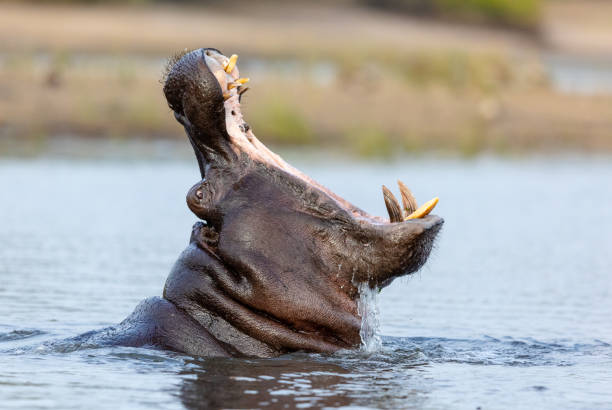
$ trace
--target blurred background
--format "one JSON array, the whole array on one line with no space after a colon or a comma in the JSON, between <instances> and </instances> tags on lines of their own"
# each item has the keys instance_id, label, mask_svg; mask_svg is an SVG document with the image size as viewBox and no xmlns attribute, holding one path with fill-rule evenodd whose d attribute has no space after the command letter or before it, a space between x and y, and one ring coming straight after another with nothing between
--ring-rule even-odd
<instances>
[{"instance_id":1,"label":"blurred background","mask_svg":"<svg viewBox=\"0 0 612 410\"><path fill-rule=\"evenodd\" d=\"M361 0L261 2L237 1L171 2L139 0L123 2L46 0L37 2L5 1L0 4L0 153L31 153L48 148L54 139L71 137L119 140L144 139L185 139L166 105L159 82L166 57L185 48L216 47L226 54L239 54L241 73L251 78L251 88L244 100L244 110L256 134L268 145L335 147L361 156L388 156L393 154L439 151L468 156L484 152L507 152L612 151L612 1L603 0Z\"/></svg>"},{"instance_id":2,"label":"blurred background","mask_svg":"<svg viewBox=\"0 0 612 410\"><path fill-rule=\"evenodd\" d=\"M41 0L0 2L0 392L3 408L131 408L303 408L307 407L465 409L609 409L612 402L612 183L612 0L407 0L123 2ZM121 322L143 298L161 294L167 273L187 243L195 217L184 203L185 192L201 177L183 130L167 107L160 82L167 58L183 49L214 46L227 55L239 54L240 74L252 79L242 104L245 117L260 140L334 192L375 215L387 215L381 191L382 183L397 193L396 179L403 179L420 203L439 195L435 212L446 220L424 270L395 282L380 293L379 334L384 335L382 349L330 355L289 355L275 361L210 361L142 348L81 346L73 341L50 343Z\"/></svg>"}]
</instances>

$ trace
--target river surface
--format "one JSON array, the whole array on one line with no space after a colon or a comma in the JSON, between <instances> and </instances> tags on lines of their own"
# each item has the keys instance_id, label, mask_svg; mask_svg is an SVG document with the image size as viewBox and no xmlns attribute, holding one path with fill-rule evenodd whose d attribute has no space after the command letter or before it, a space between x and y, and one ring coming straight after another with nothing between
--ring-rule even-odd
<instances>
[{"instance_id":1,"label":"river surface","mask_svg":"<svg viewBox=\"0 0 612 410\"><path fill-rule=\"evenodd\" d=\"M385 215L380 185L394 186L399 177L411 187L420 203L438 195L441 200L435 212L447 220L435 249L424 269L413 276L397 280L377 296L382 346L371 351L343 352L331 355L297 353L270 360L206 359L143 348L112 347L83 349L50 342L121 322L144 297L160 294L170 267L188 241L191 225L196 219L186 208L183 195L198 178L195 163L190 159L0 159L0 408L81 408L327 408L520 409L612 409L612 158L582 157L507 159L408 159L385 162L363 162L294 154L289 159L321 182L373 214Z\"/></svg>"}]
</instances>

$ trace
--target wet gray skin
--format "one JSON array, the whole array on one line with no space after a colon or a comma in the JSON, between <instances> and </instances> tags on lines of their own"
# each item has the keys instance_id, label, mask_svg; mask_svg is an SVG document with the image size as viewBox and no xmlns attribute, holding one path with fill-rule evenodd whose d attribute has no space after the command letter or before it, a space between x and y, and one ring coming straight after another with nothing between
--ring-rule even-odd
<instances>
[{"instance_id":1,"label":"wet gray skin","mask_svg":"<svg viewBox=\"0 0 612 410\"><path fill-rule=\"evenodd\" d=\"M408 206L402 211L392 194L384 193L391 220L372 216L326 189L285 162L259 142L242 117L239 101L246 87L238 82L238 67L226 73L228 59L215 49L198 49L176 58L169 69L163 91L176 118L184 127L196 155L202 178L187 194L187 205L202 221L194 225L189 246L180 256L167 279L162 298L148 298L119 326L86 336L101 342L134 346L149 345L202 356L247 356L270 357L293 351L328 352L359 346L361 321L357 312L358 284L365 282L372 288L383 288L397 277L416 272L426 261L444 220L432 215L403 222Z\"/></svg>"}]
</instances>

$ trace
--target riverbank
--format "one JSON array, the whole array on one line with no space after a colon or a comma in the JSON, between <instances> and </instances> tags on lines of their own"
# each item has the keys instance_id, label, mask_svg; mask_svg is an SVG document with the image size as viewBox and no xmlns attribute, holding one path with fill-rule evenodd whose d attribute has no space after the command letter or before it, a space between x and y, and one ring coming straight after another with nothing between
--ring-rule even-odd
<instances>
[{"instance_id":1,"label":"riverbank","mask_svg":"<svg viewBox=\"0 0 612 410\"><path fill-rule=\"evenodd\" d=\"M563 4L546 7L540 35L436 22L357 8L293 5L270 7L245 7L231 13L224 9L101 6L83 7L0 4L0 138L43 140L60 134L113 138L184 138L165 103L159 82L165 57L182 48L209 45L240 55L241 72L251 77L251 88L244 98L244 111L256 134L269 144L336 147L362 155L389 155L395 152L447 151L469 155L484 151L504 152L581 150L586 151L612 151L612 93L570 92L556 84L548 56L567 55L598 60L607 43L588 38L606 38L605 24L574 23L568 16L581 12L585 22L590 2ZM596 9L591 9L592 20L597 21Z\"/></svg>"}]
</instances>

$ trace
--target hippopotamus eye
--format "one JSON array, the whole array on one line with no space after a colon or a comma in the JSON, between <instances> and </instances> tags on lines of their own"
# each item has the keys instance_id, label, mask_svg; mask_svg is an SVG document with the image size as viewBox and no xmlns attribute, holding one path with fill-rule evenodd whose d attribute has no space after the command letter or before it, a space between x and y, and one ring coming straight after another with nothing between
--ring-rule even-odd
<instances>
[{"instance_id":1,"label":"hippopotamus eye","mask_svg":"<svg viewBox=\"0 0 612 410\"><path fill-rule=\"evenodd\" d=\"M201 189L198 189L196 192L196 197L201 200L202 198L203 200L203 193Z\"/></svg>"}]
</instances>

